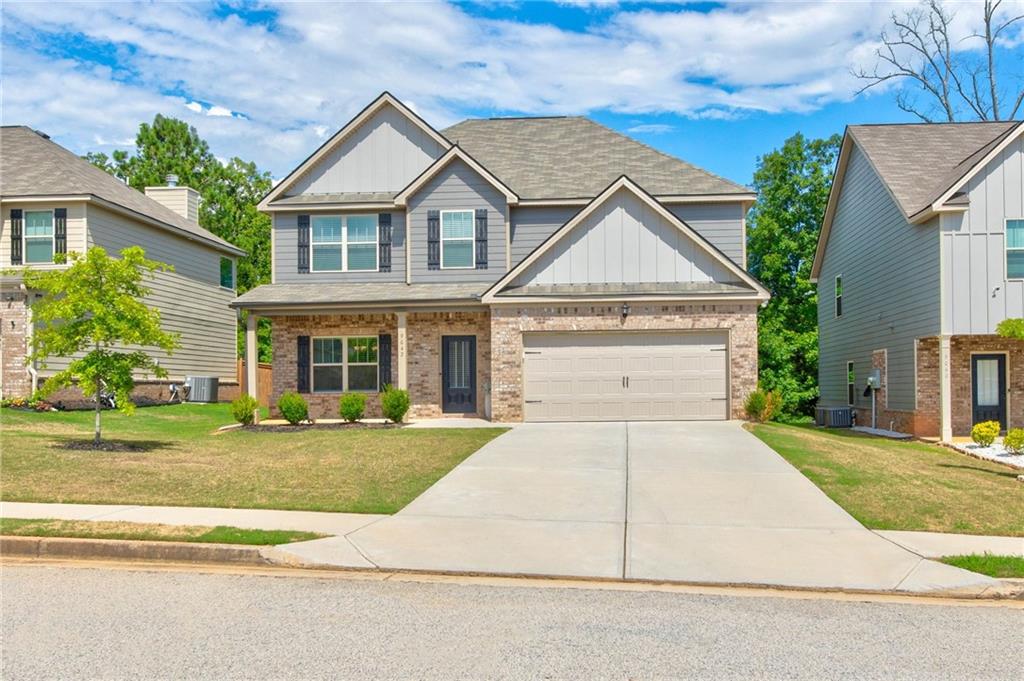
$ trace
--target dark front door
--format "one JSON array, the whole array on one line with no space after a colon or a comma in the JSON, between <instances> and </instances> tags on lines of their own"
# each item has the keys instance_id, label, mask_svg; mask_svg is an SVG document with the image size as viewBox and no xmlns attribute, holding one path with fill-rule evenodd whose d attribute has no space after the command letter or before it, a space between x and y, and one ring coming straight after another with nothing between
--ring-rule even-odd
<instances>
[{"instance_id":1,"label":"dark front door","mask_svg":"<svg viewBox=\"0 0 1024 681\"><path fill-rule=\"evenodd\" d=\"M1006 388L1006 356L999 354L978 354L972 356L972 386L973 424L985 421L998 421L1005 431L1007 425Z\"/></svg>"},{"instance_id":2,"label":"dark front door","mask_svg":"<svg viewBox=\"0 0 1024 681\"><path fill-rule=\"evenodd\" d=\"M442 336L442 412L447 413L476 413L476 336Z\"/></svg>"}]
</instances>

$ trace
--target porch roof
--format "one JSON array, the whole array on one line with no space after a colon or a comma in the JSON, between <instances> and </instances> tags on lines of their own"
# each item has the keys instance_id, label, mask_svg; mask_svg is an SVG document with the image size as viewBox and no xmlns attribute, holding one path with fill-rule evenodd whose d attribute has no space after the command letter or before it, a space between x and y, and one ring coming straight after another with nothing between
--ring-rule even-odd
<instances>
[{"instance_id":1,"label":"porch roof","mask_svg":"<svg viewBox=\"0 0 1024 681\"><path fill-rule=\"evenodd\" d=\"M376 304L384 307L399 304L418 304L431 303L442 304L465 303L479 303L482 293L488 286L487 282L406 284L402 282L372 283L318 283L305 283L270 284L257 287L236 298L230 305L236 308L247 309L315 306L320 305L359 305Z\"/></svg>"}]
</instances>

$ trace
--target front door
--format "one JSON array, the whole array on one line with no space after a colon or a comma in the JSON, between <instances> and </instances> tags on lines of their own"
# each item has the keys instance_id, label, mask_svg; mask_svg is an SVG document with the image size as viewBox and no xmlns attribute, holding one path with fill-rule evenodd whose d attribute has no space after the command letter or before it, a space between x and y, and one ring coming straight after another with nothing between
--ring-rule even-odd
<instances>
[{"instance_id":1,"label":"front door","mask_svg":"<svg viewBox=\"0 0 1024 681\"><path fill-rule=\"evenodd\" d=\"M998 421L1004 431L1007 425L1006 386L1006 356L999 354L977 354L972 356L973 424L985 421Z\"/></svg>"},{"instance_id":2,"label":"front door","mask_svg":"<svg viewBox=\"0 0 1024 681\"><path fill-rule=\"evenodd\" d=\"M442 412L447 413L462 413L467 414L476 412L476 336L442 336Z\"/></svg>"}]
</instances>

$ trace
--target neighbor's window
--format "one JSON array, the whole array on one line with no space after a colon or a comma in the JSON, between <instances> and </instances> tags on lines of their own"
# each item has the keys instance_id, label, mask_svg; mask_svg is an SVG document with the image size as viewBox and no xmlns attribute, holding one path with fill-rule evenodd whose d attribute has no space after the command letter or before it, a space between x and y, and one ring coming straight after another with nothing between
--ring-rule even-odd
<instances>
[{"instance_id":1,"label":"neighbor's window","mask_svg":"<svg viewBox=\"0 0 1024 681\"><path fill-rule=\"evenodd\" d=\"M855 377L854 362L847 362L846 366L847 380L847 391L848 405L854 405L855 401Z\"/></svg>"},{"instance_id":2,"label":"neighbor's window","mask_svg":"<svg viewBox=\"0 0 1024 681\"><path fill-rule=\"evenodd\" d=\"M441 269L466 268L474 267L474 213L471 209L458 211L441 211Z\"/></svg>"},{"instance_id":3,"label":"neighbor's window","mask_svg":"<svg viewBox=\"0 0 1024 681\"><path fill-rule=\"evenodd\" d=\"M835 278L835 317L841 317L843 312L842 307L843 286L842 275L837 275Z\"/></svg>"},{"instance_id":4,"label":"neighbor's window","mask_svg":"<svg viewBox=\"0 0 1024 681\"><path fill-rule=\"evenodd\" d=\"M1024 219L1007 220L1006 241L1006 258L1007 262L1006 269L1008 279L1024 279Z\"/></svg>"},{"instance_id":5,"label":"neighbor's window","mask_svg":"<svg viewBox=\"0 0 1024 681\"><path fill-rule=\"evenodd\" d=\"M313 392L367 391L376 391L378 387L378 338L372 337L348 337L314 338L312 353Z\"/></svg>"},{"instance_id":6,"label":"neighbor's window","mask_svg":"<svg viewBox=\"0 0 1024 681\"><path fill-rule=\"evenodd\" d=\"M234 263L230 258L224 257L220 257L220 286L227 289L234 289Z\"/></svg>"},{"instance_id":7,"label":"neighbor's window","mask_svg":"<svg viewBox=\"0 0 1024 681\"><path fill-rule=\"evenodd\" d=\"M54 223L52 211L25 211L24 216L24 263L52 263L54 256Z\"/></svg>"},{"instance_id":8,"label":"neighbor's window","mask_svg":"<svg viewBox=\"0 0 1024 681\"><path fill-rule=\"evenodd\" d=\"M344 271L374 271L378 270L377 255L377 217L372 215L352 215L350 216L313 216L312 221L312 271L317 272Z\"/></svg>"}]
</instances>

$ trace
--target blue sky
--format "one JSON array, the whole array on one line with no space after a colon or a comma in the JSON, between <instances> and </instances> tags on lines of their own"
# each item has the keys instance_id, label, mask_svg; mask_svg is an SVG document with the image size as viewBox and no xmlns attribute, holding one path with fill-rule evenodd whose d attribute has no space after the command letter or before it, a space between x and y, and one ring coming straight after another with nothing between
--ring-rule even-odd
<instances>
[{"instance_id":1,"label":"blue sky","mask_svg":"<svg viewBox=\"0 0 1024 681\"><path fill-rule=\"evenodd\" d=\"M2 122L32 125L78 153L129 148L139 123L159 113L184 119L197 127L219 157L241 156L280 178L382 90L392 91L439 129L470 116L582 114L740 183L749 183L757 159L795 132L824 137L851 123L910 121L893 103L892 90L854 96L858 83L849 70L874 65L874 42L890 12L912 6L905 2L851 2L609 3L575 0L558 3L492 1L477 2L361 3L2 3ZM1018 28L1003 45L1013 76L1024 77L1022 34ZM976 4L948 2L958 14L957 31L966 37L980 19ZM1006 11L1024 11L1024 0L1007 0ZM956 49L970 51L974 43L962 40Z\"/></svg>"}]
</instances>

